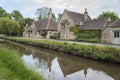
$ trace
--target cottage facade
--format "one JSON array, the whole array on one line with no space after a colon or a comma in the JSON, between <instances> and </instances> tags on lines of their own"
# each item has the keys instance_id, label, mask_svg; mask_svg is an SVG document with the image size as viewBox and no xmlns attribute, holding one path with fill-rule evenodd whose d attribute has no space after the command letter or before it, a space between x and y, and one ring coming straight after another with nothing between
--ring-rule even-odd
<instances>
[{"instance_id":1,"label":"cottage facade","mask_svg":"<svg viewBox=\"0 0 120 80\"><path fill-rule=\"evenodd\" d=\"M97 31L98 30L102 32L100 34L102 35L100 36L101 38L101 42L103 43L116 44L120 44L120 20L114 21L113 22L110 18L106 18L104 19L96 19L88 21L86 21L82 26L81 24L80 31L80 32L87 31ZM96 34L95 32L94 34Z\"/></svg>"},{"instance_id":2,"label":"cottage facade","mask_svg":"<svg viewBox=\"0 0 120 80\"><path fill-rule=\"evenodd\" d=\"M58 30L57 25L57 24L53 19L52 12L51 8L50 11L48 15L48 18L36 21L33 21L33 24L29 27L23 32L23 37L32 38L45 38L49 39L50 37L51 36L57 34L58 31L56 30Z\"/></svg>"},{"instance_id":3,"label":"cottage facade","mask_svg":"<svg viewBox=\"0 0 120 80\"><path fill-rule=\"evenodd\" d=\"M120 19L118 20L117 20L108 25L104 31L102 33L102 43L107 43L116 44L120 44Z\"/></svg>"},{"instance_id":4,"label":"cottage facade","mask_svg":"<svg viewBox=\"0 0 120 80\"><path fill-rule=\"evenodd\" d=\"M87 11L87 9L85 9L85 13L83 14L70 11L69 11L65 9L62 16L60 21L58 25L58 30L60 33L60 39L71 39L69 40L74 39L75 39L76 36L75 36L73 32L70 31L70 27L75 26L77 26L81 24L85 21L91 20L91 19L88 14Z\"/></svg>"}]
</instances>

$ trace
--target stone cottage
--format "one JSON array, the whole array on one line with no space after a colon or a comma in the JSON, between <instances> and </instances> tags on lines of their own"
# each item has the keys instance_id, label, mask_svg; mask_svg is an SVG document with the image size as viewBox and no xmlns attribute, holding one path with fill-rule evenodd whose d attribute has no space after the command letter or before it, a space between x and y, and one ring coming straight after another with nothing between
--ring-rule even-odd
<instances>
[{"instance_id":1,"label":"stone cottage","mask_svg":"<svg viewBox=\"0 0 120 80\"><path fill-rule=\"evenodd\" d=\"M120 44L120 18L119 20L113 21L111 24L107 25L105 29L102 33L102 42L105 43L116 44Z\"/></svg>"},{"instance_id":2,"label":"stone cottage","mask_svg":"<svg viewBox=\"0 0 120 80\"><path fill-rule=\"evenodd\" d=\"M93 32L98 31L100 31L100 35L98 35L95 33L93 33L97 36L95 37L100 36L101 42L103 43L116 44L120 44L120 20L114 21L113 22L110 18L106 18L104 19L95 19L88 21L84 22L84 24L80 26L80 33L83 33L85 31L95 31ZM92 34L91 35L92 37Z\"/></svg>"},{"instance_id":3,"label":"stone cottage","mask_svg":"<svg viewBox=\"0 0 120 80\"><path fill-rule=\"evenodd\" d=\"M33 21L33 24L29 27L23 32L23 37L32 38L48 38L49 39L51 35L56 35L58 31L56 30L58 30L57 25L57 21L56 23L53 19L52 10L51 8L50 11L48 14L48 18L36 21Z\"/></svg>"},{"instance_id":4,"label":"stone cottage","mask_svg":"<svg viewBox=\"0 0 120 80\"><path fill-rule=\"evenodd\" d=\"M89 16L86 8L84 14L73 12L65 9L61 18L60 22L58 24L58 32L60 32L60 39L69 39L67 40L75 39L76 36L75 36L73 32L70 31L70 27L75 26L76 26L80 25L86 21L87 21L91 20L90 16Z\"/></svg>"}]
</instances>

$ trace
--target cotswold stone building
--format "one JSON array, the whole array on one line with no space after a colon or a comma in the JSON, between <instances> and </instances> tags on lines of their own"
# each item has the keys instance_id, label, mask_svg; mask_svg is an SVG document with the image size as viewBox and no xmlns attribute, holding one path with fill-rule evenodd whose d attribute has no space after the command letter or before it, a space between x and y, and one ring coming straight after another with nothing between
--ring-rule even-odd
<instances>
[{"instance_id":1,"label":"cotswold stone building","mask_svg":"<svg viewBox=\"0 0 120 80\"><path fill-rule=\"evenodd\" d=\"M120 44L120 18L119 20L113 21L108 25L106 27L103 31L102 34L102 42L105 43L118 44Z\"/></svg>"},{"instance_id":2,"label":"cotswold stone building","mask_svg":"<svg viewBox=\"0 0 120 80\"><path fill-rule=\"evenodd\" d=\"M120 44L120 20L113 21L109 18L104 18L106 19L95 19L88 21L86 21L82 26L81 24L80 32L87 31L95 31L93 32L97 31L101 31L100 35L101 34L100 38L101 36L101 42L103 43L116 44ZM94 34L96 34L95 32Z\"/></svg>"},{"instance_id":3,"label":"cotswold stone building","mask_svg":"<svg viewBox=\"0 0 120 80\"><path fill-rule=\"evenodd\" d=\"M89 16L86 8L84 14L74 12L70 11L69 11L65 9L62 16L60 21L58 25L58 30L60 33L60 39L69 39L67 40L71 39L69 40L74 39L75 39L76 36L75 36L73 32L70 31L70 27L77 26L78 26L85 22L86 21L87 21L91 20L90 16Z\"/></svg>"},{"instance_id":4,"label":"cotswold stone building","mask_svg":"<svg viewBox=\"0 0 120 80\"><path fill-rule=\"evenodd\" d=\"M57 34L57 24L53 19L52 13L52 9L50 9L50 11L48 15L48 18L36 21L33 21L33 24L29 27L23 32L23 37L32 38L48 38L49 39L51 35L53 35Z\"/></svg>"}]
</instances>

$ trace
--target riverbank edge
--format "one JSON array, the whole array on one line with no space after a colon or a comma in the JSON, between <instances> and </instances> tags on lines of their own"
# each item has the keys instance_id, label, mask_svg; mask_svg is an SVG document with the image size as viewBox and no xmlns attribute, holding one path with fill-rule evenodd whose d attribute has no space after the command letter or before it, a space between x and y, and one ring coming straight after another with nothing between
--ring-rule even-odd
<instances>
[{"instance_id":1,"label":"riverbank edge","mask_svg":"<svg viewBox=\"0 0 120 80\"><path fill-rule=\"evenodd\" d=\"M24 38L8 37L2 37L0 38L16 42L23 44L31 45L34 46L43 48L52 50L60 52L62 52L72 55L82 57L89 58L95 60L107 62L118 63L119 65L120 61L120 49L106 46L104 47L97 46L93 45L87 45L72 43L62 42L58 42L46 40L42 40L28 39Z\"/></svg>"},{"instance_id":2,"label":"riverbank edge","mask_svg":"<svg viewBox=\"0 0 120 80\"><path fill-rule=\"evenodd\" d=\"M9 49L4 47L5 46L0 46L0 79L7 80L29 80L27 79L32 80L43 80L42 76L40 75L36 72L32 70L27 68L27 67L24 63L19 56L18 56L16 51L12 50Z\"/></svg>"}]
</instances>

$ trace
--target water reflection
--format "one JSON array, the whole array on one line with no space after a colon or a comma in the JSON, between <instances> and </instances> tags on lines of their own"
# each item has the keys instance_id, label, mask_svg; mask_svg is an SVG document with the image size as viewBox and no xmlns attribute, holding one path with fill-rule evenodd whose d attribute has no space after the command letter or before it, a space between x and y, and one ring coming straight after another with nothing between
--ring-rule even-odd
<instances>
[{"instance_id":1,"label":"water reflection","mask_svg":"<svg viewBox=\"0 0 120 80\"><path fill-rule=\"evenodd\" d=\"M51 67L48 67L48 63L49 65L50 63L49 63L46 61L42 59L41 60L37 58L33 58L33 56L31 55L23 55L22 59L23 59L26 65L28 65L28 67L37 71L37 72L42 73L42 74L46 80L114 80L114 79L103 72L101 71L94 70L90 68L86 69L88 68L85 68L82 70L66 75L64 75L59 63L57 57L55 58L51 61Z\"/></svg>"},{"instance_id":2,"label":"water reflection","mask_svg":"<svg viewBox=\"0 0 120 80\"><path fill-rule=\"evenodd\" d=\"M28 67L33 69L43 75L46 80L120 80L120 74L119 69L120 71L120 65L118 65L106 63L95 61L90 60L82 58L76 57L71 56L66 54L56 52L44 49L37 48L30 46L22 45L17 43L7 42L3 43L3 42L1 43L5 45L4 46L11 48L9 49L14 49L18 51L19 55L19 57L20 55Z\"/></svg>"}]
</instances>

